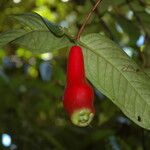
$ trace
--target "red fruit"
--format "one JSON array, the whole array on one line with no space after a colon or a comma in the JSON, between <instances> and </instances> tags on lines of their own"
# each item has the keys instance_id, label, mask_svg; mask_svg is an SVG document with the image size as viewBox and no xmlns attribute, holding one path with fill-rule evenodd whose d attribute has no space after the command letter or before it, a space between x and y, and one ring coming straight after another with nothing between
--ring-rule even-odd
<instances>
[{"instance_id":1,"label":"red fruit","mask_svg":"<svg viewBox=\"0 0 150 150\"><path fill-rule=\"evenodd\" d=\"M64 94L63 101L64 107L70 117L72 122L76 125L81 126L87 126L91 121L92 120L95 113L94 104L93 106L94 97L94 93L92 88L85 78L84 61L83 57L82 50L79 46L73 46L70 51L68 60L67 71L67 83Z\"/></svg>"}]
</instances>

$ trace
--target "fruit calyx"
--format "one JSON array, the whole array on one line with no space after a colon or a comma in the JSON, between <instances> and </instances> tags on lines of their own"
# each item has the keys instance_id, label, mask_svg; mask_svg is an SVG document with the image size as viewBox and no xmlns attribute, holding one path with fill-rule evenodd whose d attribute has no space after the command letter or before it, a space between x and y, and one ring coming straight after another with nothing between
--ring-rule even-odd
<instances>
[{"instance_id":1,"label":"fruit calyx","mask_svg":"<svg viewBox=\"0 0 150 150\"><path fill-rule=\"evenodd\" d=\"M94 114L91 110L86 108L82 108L82 109L77 110L72 113L71 118L72 123L80 127L85 127L89 125L92 120L94 116Z\"/></svg>"}]
</instances>

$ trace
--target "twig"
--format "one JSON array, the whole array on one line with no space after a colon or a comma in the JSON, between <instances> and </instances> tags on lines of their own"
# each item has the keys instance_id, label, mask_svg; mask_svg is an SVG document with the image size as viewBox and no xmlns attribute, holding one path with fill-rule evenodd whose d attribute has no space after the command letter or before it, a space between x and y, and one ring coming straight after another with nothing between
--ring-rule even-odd
<instances>
[{"instance_id":1,"label":"twig","mask_svg":"<svg viewBox=\"0 0 150 150\"><path fill-rule=\"evenodd\" d=\"M85 19L84 23L83 24L77 34L76 39L77 40L79 40L82 33L84 29L87 24L87 23L91 17L92 15L92 14L98 6L102 1L103 0L97 0L97 1L89 13Z\"/></svg>"}]
</instances>

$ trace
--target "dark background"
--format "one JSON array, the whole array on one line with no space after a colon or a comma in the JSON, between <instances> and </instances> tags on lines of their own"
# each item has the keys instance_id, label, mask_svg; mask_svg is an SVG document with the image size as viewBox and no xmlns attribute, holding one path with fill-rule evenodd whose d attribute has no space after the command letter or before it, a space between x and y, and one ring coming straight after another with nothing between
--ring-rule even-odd
<instances>
[{"instance_id":1,"label":"dark background","mask_svg":"<svg viewBox=\"0 0 150 150\"><path fill-rule=\"evenodd\" d=\"M62 103L62 97L65 85L66 62L67 50L63 49L63 50L46 53L36 55L27 49L10 45L8 45L0 50L0 149L5 150L9 149L14 150L52 150L109 150L148 150L150 146L150 132L139 127L130 120L107 98L95 89L95 97L96 115L91 125L85 128L80 128L73 125L64 111ZM150 72L150 0L103 0L101 6L96 10L94 15L87 26L83 34L95 32L100 32L106 35L122 47L124 51L138 63L145 71ZM86 15L92 7L94 0L39 0L0 0L0 32L6 31L17 25L7 17L12 14L34 11L53 22L57 23L65 27L69 28L70 32L75 35L80 27ZM11 142L10 144L4 142L5 133L11 137ZM3 144L8 144L8 148Z\"/></svg>"}]
</instances>

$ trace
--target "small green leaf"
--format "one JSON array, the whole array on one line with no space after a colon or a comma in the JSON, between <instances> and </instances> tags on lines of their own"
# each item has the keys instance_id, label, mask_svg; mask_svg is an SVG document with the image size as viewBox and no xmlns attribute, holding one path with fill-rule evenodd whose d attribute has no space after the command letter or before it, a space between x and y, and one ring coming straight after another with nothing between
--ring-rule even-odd
<instances>
[{"instance_id":1,"label":"small green leaf","mask_svg":"<svg viewBox=\"0 0 150 150\"><path fill-rule=\"evenodd\" d=\"M81 42L80 43L83 48L85 61L86 74L88 79L92 82L95 87L112 100L112 102L118 106L127 116L137 124L143 128L150 129L150 77L138 67L136 63L131 59L114 43L110 40L104 36L99 34L90 34L81 38Z\"/></svg>"}]
</instances>

